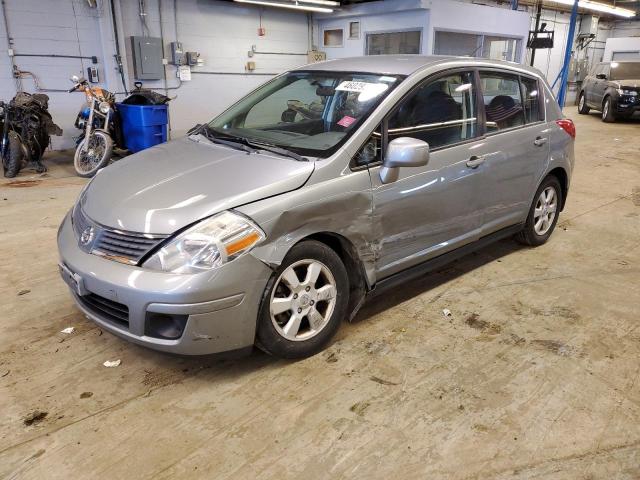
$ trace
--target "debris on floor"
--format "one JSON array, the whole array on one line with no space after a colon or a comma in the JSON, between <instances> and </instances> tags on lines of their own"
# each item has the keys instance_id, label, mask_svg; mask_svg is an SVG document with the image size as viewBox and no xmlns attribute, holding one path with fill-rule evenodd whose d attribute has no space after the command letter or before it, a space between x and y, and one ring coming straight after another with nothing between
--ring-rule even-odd
<instances>
[{"instance_id":1,"label":"debris on floor","mask_svg":"<svg viewBox=\"0 0 640 480\"><path fill-rule=\"evenodd\" d=\"M376 376L372 376L371 375L370 380L380 384L383 385L394 386L400 384L398 383L383 379Z\"/></svg>"},{"instance_id":2,"label":"debris on floor","mask_svg":"<svg viewBox=\"0 0 640 480\"><path fill-rule=\"evenodd\" d=\"M24 290L20 290L17 295L20 296L30 293L32 291L29 289L22 289Z\"/></svg>"},{"instance_id":3,"label":"debris on floor","mask_svg":"<svg viewBox=\"0 0 640 480\"><path fill-rule=\"evenodd\" d=\"M110 361L106 361L102 364L106 367L112 368L113 367L117 367L121 364L121 360L119 358L118 360Z\"/></svg>"},{"instance_id":4,"label":"debris on floor","mask_svg":"<svg viewBox=\"0 0 640 480\"><path fill-rule=\"evenodd\" d=\"M45 411L35 410L34 411L28 414L23 420L24 425L26 426L30 426L38 423L42 421L48 414L49 413Z\"/></svg>"},{"instance_id":5,"label":"debris on floor","mask_svg":"<svg viewBox=\"0 0 640 480\"><path fill-rule=\"evenodd\" d=\"M443 315L448 318L453 316L450 310L445 308L445 309L442 310Z\"/></svg>"},{"instance_id":6,"label":"debris on floor","mask_svg":"<svg viewBox=\"0 0 640 480\"><path fill-rule=\"evenodd\" d=\"M364 416L364 413L366 409L370 406L370 403L366 401L362 401L354 404L350 407L350 410L360 416Z\"/></svg>"},{"instance_id":7,"label":"debris on floor","mask_svg":"<svg viewBox=\"0 0 640 480\"><path fill-rule=\"evenodd\" d=\"M80 394L80 398L83 399L89 398L93 396L93 392L87 391L88 392L83 392Z\"/></svg>"},{"instance_id":8,"label":"debris on floor","mask_svg":"<svg viewBox=\"0 0 640 480\"><path fill-rule=\"evenodd\" d=\"M75 330L75 328L73 327L68 327L60 331L60 333L67 334L72 334Z\"/></svg>"}]
</instances>

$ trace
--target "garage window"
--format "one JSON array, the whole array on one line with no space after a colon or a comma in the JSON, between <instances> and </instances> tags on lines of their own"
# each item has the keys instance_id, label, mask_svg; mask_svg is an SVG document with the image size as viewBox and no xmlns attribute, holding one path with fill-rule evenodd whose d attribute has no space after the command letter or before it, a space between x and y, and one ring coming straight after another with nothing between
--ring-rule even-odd
<instances>
[{"instance_id":1,"label":"garage window","mask_svg":"<svg viewBox=\"0 0 640 480\"><path fill-rule=\"evenodd\" d=\"M328 29L323 31L323 47L342 47L343 45L344 33L343 29Z\"/></svg>"},{"instance_id":2,"label":"garage window","mask_svg":"<svg viewBox=\"0 0 640 480\"><path fill-rule=\"evenodd\" d=\"M366 34L366 55L372 55L395 54L419 54L421 51L420 47L421 43L421 30L413 31L391 32Z\"/></svg>"},{"instance_id":3,"label":"garage window","mask_svg":"<svg viewBox=\"0 0 640 480\"><path fill-rule=\"evenodd\" d=\"M514 38L476 34L441 31L435 31L434 52L437 55L469 56L518 62L520 58L521 40Z\"/></svg>"}]
</instances>

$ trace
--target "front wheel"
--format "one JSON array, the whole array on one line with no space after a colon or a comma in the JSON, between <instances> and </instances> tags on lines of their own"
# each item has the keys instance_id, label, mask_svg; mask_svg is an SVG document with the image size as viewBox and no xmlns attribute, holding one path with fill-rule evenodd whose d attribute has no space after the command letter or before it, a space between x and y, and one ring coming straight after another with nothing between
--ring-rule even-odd
<instances>
[{"instance_id":1,"label":"front wheel","mask_svg":"<svg viewBox=\"0 0 640 480\"><path fill-rule=\"evenodd\" d=\"M585 115L589 113L590 109L587 105L586 102L585 94L583 91L580 95L579 99L578 110L579 114L583 114Z\"/></svg>"},{"instance_id":2,"label":"front wheel","mask_svg":"<svg viewBox=\"0 0 640 480\"><path fill-rule=\"evenodd\" d=\"M3 161L5 171L4 173L6 178L14 178L20 170L23 162L23 151L21 142L18 134L13 131L8 131L8 144Z\"/></svg>"},{"instance_id":3,"label":"front wheel","mask_svg":"<svg viewBox=\"0 0 640 480\"><path fill-rule=\"evenodd\" d=\"M113 141L109 135L103 131L95 130L89 136L84 138L77 147L74 156L74 165L76 172L79 176L87 178L94 176L97 171L108 163L111 157L113 145Z\"/></svg>"},{"instance_id":4,"label":"front wheel","mask_svg":"<svg viewBox=\"0 0 640 480\"><path fill-rule=\"evenodd\" d=\"M346 269L339 256L330 248L324 244L316 241L304 241L293 247L269 281L264 292L259 312L257 336L257 346L266 352L275 356L292 359L308 357L321 351L333 337L347 313L349 292L349 283Z\"/></svg>"},{"instance_id":5,"label":"front wheel","mask_svg":"<svg viewBox=\"0 0 640 480\"><path fill-rule=\"evenodd\" d=\"M521 243L531 246L538 246L543 244L548 240L554 229L558 220L559 213L562 202L562 190L558 179L554 176L547 176L540 185L536 193L527 218L526 222L522 231L516 235L516 239Z\"/></svg>"},{"instance_id":6,"label":"front wheel","mask_svg":"<svg viewBox=\"0 0 640 480\"><path fill-rule=\"evenodd\" d=\"M615 122L616 119L613 110L613 104L610 97L607 97L604 102L602 112L602 121L608 123Z\"/></svg>"}]
</instances>

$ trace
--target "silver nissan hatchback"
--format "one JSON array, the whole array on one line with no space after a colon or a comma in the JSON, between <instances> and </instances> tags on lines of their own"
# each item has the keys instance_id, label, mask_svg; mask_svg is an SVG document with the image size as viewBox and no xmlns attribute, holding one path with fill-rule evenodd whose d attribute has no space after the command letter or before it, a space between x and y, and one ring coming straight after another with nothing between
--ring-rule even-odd
<instances>
[{"instance_id":1,"label":"silver nissan hatchback","mask_svg":"<svg viewBox=\"0 0 640 480\"><path fill-rule=\"evenodd\" d=\"M286 72L254 90L209 123L195 126L186 137L137 153L100 171L86 186L59 229L60 271L80 309L102 328L128 340L162 351L196 355L256 346L278 357L299 358L317 353L330 341L343 319L351 319L371 292L421 274L486 244L511 235L533 247L548 241L566 200L573 166L574 126L561 112L541 72L521 65L480 59L414 56L370 56L317 63Z\"/></svg>"}]
</instances>

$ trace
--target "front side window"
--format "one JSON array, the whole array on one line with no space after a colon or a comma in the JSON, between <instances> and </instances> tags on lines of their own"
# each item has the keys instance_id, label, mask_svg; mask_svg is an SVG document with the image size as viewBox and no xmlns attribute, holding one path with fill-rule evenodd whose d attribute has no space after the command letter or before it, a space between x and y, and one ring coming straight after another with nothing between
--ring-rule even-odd
<instances>
[{"instance_id":1,"label":"front side window","mask_svg":"<svg viewBox=\"0 0 640 480\"><path fill-rule=\"evenodd\" d=\"M464 72L449 75L428 81L400 103L397 109L388 122L388 133L389 141L399 137L413 137L427 142L432 149L461 142L477 136L477 110L473 77L473 72Z\"/></svg>"},{"instance_id":2,"label":"front side window","mask_svg":"<svg viewBox=\"0 0 640 480\"><path fill-rule=\"evenodd\" d=\"M537 80L529 77L521 77L522 98L524 99L524 105L525 119L526 123L531 123L543 120L544 116L542 112L540 99L541 91Z\"/></svg>"},{"instance_id":3,"label":"front side window","mask_svg":"<svg viewBox=\"0 0 640 480\"><path fill-rule=\"evenodd\" d=\"M480 72L480 77L486 116L486 125L488 133L524 125L524 109L522 103L518 76L513 74L490 72Z\"/></svg>"},{"instance_id":4,"label":"front side window","mask_svg":"<svg viewBox=\"0 0 640 480\"><path fill-rule=\"evenodd\" d=\"M361 123L402 80L402 76L341 72L301 72L288 73L273 80L248 95L208 124L211 130L218 134L233 137L239 137L253 141L267 143L288 149L302 155L328 157L358 128Z\"/></svg>"}]
</instances>

